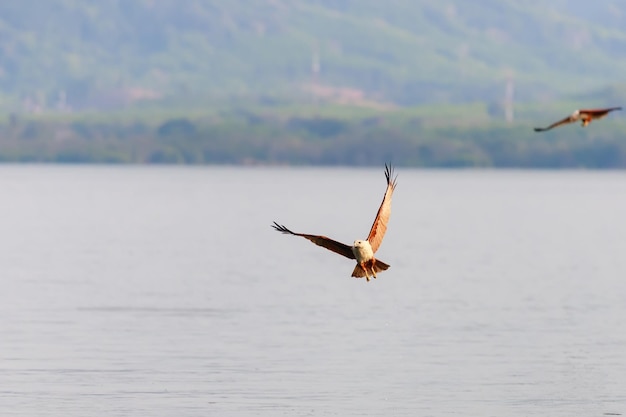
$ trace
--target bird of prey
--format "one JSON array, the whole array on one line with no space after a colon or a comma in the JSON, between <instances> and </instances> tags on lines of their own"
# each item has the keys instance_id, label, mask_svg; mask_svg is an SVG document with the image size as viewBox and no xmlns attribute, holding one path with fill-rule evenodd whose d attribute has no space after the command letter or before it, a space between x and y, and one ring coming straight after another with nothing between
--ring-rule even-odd
<instances>
[{"instance_id":1,"label":"bird of prey","mask_svg":"<svg viewBox=\"0 0 626 417\"><path fill-rule=\"evenodd\" d=\"M595 119L599 119L605 116L609 113L616 110L621 110L621 107L610 107L612 108L592 109L582 109L574 111L571 115L544 128L534 128L534 132L541 132L546 131L558 126L566 124L575 122L580 120L583 127L586 127L591 121Z\"/></svg>"},{"instance_id":2,"label":"bird of prey","mask_svg":"<svg viewBox=\"0 0 626 417\"><path fill-rule=\"evenodd\" d=\"M350 259L355 259L357 263L352 273L352 277L359 278L365 277L370 282L370 276L377 277L376 273L389 269L389 265L375 258L374 254L380 246L387 229L387 224L390 216L392 196L396 185L393 169L390 165L385 164L385 173L387 184L387 188L373 224L366 240L355 240L352 246L347 245L321 235L313 235L293 232L284 226L274 222L273 228L282 233L303 237L316 244L336 253L344 256Z\"/></svg>"}]
</instances>

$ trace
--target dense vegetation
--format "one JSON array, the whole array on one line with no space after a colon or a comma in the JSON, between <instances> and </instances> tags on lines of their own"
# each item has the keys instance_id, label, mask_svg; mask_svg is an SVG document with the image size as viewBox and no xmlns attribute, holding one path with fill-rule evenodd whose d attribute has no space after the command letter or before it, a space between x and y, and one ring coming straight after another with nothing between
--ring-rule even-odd
<instances>
[{"instance_id":1,"label":"dense vegetation","mask_svg":"<svg viewBox=\"0 0 626 417\"><path fill-rule=\"evenodd\" d=\"M546 124L580 107L625 104L626 94L623 78L626 67L626 3L610 0L569 0L450 0L442 2L427 0L115 0L28 0L20 2L0 2L0 119L0 161L150 163L377 164L390 159L399 164L421 166L626 167L626 126L619 113L586 129L570 126L540 135L532 132L532 124ZM514 103L515 117L505 123L504 110Z\"/></svg>"},{"instance_id":2,"label":"dense vegetation","mask_svg":"<svg viewBox=\"0 0 626 417\"><path fill-rule=\"evenodd\" d=\"M273 106L261 106L161 114L150 110L125 113L41 116L22 119L13 115L0 129L0 161L11 162L121 163L228 164L298 164L361 165L380 164L391 159L396 165L431 167L529 167L626 168L626 123L615 114L584 129L576 125L565 126L546 133L534 133L528 118L538 110L532 107L519 109L521 121L507 123L489 113L494 110L479 103L474 105L406 108L385 111L343 106ZM553 111L536 116L541 126L566 114Z\"/></svg>"},{"instance_id":3,"label":"dense vegetation","mask_svg":"<svg viewBox=\"0 0 626 417\"><path fill-rule=\"evenodd\" d=\"M622 80L626 65L626 3L610 0L594 0L592 8L587 0L452 0L441 2L426 0L187 0L30 0L0 3L0 103L8 110L21 111L23 107L52 107L65 104L75 108L114 108L135 100L211 98L288 95L292 98L306 94L409 104L500 99L506 78L515 79L518 100L533 100L591 89ZM311 91L313 56L319 57L318 88Z\"/></svg>"}]
</instances>

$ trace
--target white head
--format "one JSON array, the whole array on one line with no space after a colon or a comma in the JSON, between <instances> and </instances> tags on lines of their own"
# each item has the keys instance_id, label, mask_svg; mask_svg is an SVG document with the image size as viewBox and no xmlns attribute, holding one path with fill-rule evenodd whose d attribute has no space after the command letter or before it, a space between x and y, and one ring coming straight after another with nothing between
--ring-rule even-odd
<instances>
[{"instance_id":1,"label":"white head","mask_svg":"<svg viewBox=\"0 0 626 417\"><path fill-rule=\"evenodd\" d=\"M370 243L366 240L355 240L353 244L352 250L358 262L367 261L373 258L374 254Z\"/></svg>"},{"instance_id":2,"label":"white head","mask_svg":"<svg viewBox=\"0 0 626 417\"><path fill-rule=\"evenodd\" d=\"M572 118L577 119L580 115L580 114L579 110L575 110L571 115Z\"/></svg>"}]
</instances>

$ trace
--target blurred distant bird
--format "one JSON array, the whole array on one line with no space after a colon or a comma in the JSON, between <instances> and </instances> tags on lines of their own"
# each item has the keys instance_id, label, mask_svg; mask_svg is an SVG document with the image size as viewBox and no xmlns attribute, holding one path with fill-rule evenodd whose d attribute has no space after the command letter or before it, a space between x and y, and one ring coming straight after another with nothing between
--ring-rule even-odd
<instances>
[{"instance_id":1,"label":"blurred distant bird","mask_svg":"<svg viewBox=\"0 0 626 417\"><path fill-rule=\"evenodd\" d=\"M357 264L352 273L352 277L360 278L365 277L370 282L370 275L376 278L376 273L389 269L389 265L375 259L374 254L380 246L387 228L387 224L391 213L391 207L392 195L396 185L396 180L397 176L393 178L393 168L389 165L385 164L385 173L387 184L387 188L373 224L366 240L355 240L352 246L349 246L331 239L325 236L295 233L288 229L284 226L274 222L273 228L278 231L287 234L303 237L320 246L351 259L356 259Z\"/></svg>"},{"instance_id":2,"label":"blurred distant bird","mask_svg":"<svg viewBox=\"0 0 626 417\"><path fill-rule=\"evenodd\" d=\"M544 128L534 128L534 131L539 132L546 131L558 126L566 124L575 122L580 120L583 127L586 127L591 121L595 119L599 119L605 116L609 113L616 110L621 110L621 107L610 107L612 108L592 109L582 109L574 111L571 115Z\"/></svg>"}]
</instances>

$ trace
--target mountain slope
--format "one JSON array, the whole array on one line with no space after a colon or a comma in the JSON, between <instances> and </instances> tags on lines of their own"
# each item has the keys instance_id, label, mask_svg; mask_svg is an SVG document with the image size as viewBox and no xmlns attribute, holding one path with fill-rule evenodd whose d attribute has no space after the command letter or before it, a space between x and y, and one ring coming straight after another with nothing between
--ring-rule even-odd
<instances>
[{"instance_id":1,"label":"mountain slope","mask_svg":"<svg viewBox=\"0 0 626 417\"><path fill-rule=\"evenodd\" d=\"M534 99L579 92L620 81L626 71L626 6L622 1L596 0L590 12L587 2L579 0L524 0L452 0L445 2L422 0L228 0L134 0L34 0L0 3L0 93L5 99L22 98L51 105L62 90L71 106L114 105L143 98L213 94L224 96L259 94L303 95L312 82L312 60L319 62L318 84L345 90L314 90L327 95L342 91L349 96L403 104L501 99L506 79L515 80L518 99Z\"/></svg>"}]
</instances>

